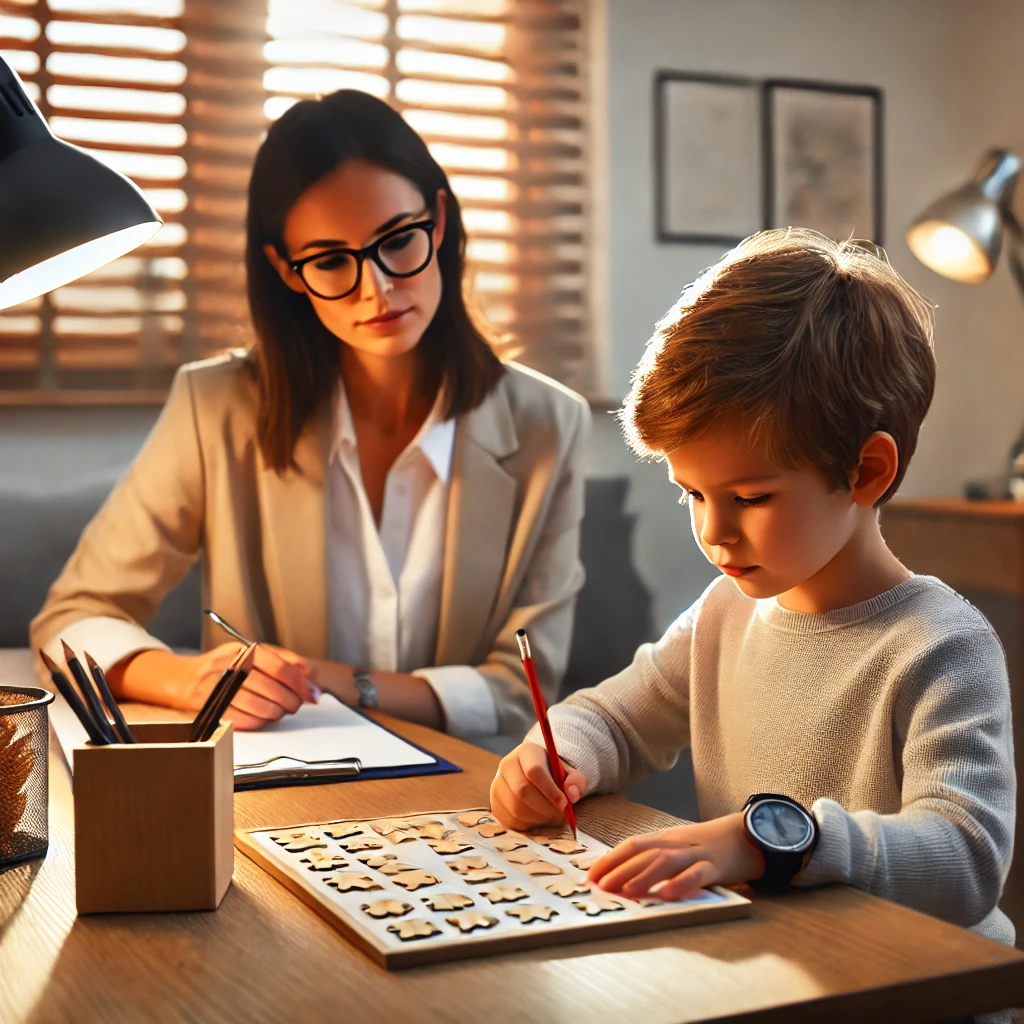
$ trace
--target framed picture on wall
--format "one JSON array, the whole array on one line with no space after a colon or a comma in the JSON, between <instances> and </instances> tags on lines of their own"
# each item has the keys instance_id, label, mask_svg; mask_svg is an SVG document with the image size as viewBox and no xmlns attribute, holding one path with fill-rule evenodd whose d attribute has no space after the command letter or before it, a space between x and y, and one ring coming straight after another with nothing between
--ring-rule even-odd
<instances>
[{"instance_id":1,"label":"framed picture on wall","mask_svg":"<svg viewBox=\"0 0 1024 1024\"><path fill-rule=\"evenodd\" d=\"M767 227L799 226L812 228L832 238L860 237L883 245L883 96L879 88L779 79L764 82L765 209Z\"/></svg>"},{"instance_id":2,"label":"framed picture on wall","mask_svg":"<svg viewBox=\"0 0 1024 1024\"><path fill-rule=\"evenodd\" d=\"M760 88L756 82L744 78L662 71L655 75L655 208L657 241L732 245L763 226L761 167L762 155Z\"/></svg>"}]
</instances>

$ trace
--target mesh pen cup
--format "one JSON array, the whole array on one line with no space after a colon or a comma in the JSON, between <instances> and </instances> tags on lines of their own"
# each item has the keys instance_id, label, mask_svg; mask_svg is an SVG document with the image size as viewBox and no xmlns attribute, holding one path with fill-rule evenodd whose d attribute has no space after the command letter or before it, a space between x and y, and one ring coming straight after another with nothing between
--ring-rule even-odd
<instances>
[{"instance_id":1,"label":"mesh pen cup","mask_svg":"<svg viewBox=\"0 0 1024 1024\"><path fill-rule=\"evenodd\" d=\"M48 846L48 705L54 699L53 694L41 688L0 684L0 869L27 859L44 855Z\"/></svg>"}]
</instances>

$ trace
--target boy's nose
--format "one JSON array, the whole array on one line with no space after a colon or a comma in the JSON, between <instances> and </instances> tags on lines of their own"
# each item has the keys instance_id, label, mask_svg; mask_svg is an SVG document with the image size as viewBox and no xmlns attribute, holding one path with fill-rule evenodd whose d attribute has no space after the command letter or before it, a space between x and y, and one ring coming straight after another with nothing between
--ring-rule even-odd
<instances>
[{"instance_id":1,"label":"boy's nose","mask_svg":"<svg viewBox=\"0 0 1024 1024\"><path fill-rule=\"evenodd\" d=\"M737 532L734 525L727 516L710 507L706 507L700 534L702 542L707 546L718 546L732 542L737 539Z\"/></svg>"}]
</instances>

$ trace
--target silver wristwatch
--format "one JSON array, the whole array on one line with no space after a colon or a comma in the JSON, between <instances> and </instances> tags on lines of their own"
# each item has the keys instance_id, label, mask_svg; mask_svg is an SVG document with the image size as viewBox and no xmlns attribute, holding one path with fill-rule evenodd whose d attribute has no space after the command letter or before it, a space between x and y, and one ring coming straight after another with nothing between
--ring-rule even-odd
<instances>
[{"instance_id":1,"label":"silver wristwatch","mask_svg":"<svg viewBox=\"0 0 1024 1024\"><path fill-rule=\"evenodd\" d=\"M358 693L358 706L362 708L373 709L377 708L379 704L379 697L377 688L372 678L370 668L360 666L353 669L353 680Z\"/></svg>"}]
</instances>

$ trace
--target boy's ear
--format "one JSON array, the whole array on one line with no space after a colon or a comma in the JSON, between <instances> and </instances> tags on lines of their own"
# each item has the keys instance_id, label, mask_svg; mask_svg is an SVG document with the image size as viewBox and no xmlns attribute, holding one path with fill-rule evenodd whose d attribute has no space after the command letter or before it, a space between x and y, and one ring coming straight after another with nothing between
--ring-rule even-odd
<instances>
[{"instance_id":1,"label":"boy's ear","mask_svg":"<svg viewBox=\"0 0 1024 1024\"><path fill-rule=\"evenodd\" d=\"M267 258L279 275L285 285L295 292L304 293L305 289L300 275L292 269L287 260L282 257L273 244L265 244L263 248Z\"/></svg>"},{"instance_id":2,"label":"boy's ear","mask_svg":"<svg viewBox=\"0 0 1024 1024\"><path fill-rule=\"evenodd\" d=\"M865 508L873 507L890 487L899 469L899 456L897 444L891 435L883 431L876 431L869 436L862 446L860 454L860 460L849 476L854 503Z\"/></svg>"}]
</instances>

